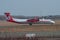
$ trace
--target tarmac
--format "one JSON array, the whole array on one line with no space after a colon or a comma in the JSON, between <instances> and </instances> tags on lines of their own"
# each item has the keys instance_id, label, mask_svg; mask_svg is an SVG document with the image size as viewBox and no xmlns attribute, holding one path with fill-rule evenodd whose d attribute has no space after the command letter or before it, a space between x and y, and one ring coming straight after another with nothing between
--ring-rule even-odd
<instances>
[{"instance_id":1,"label":"tarmac","mask_svg":"<svg viewBox=\"0 0 60 40\"><path fill-rule=\"evenodd\" d=\"M35 28L36 29L37 28L38 29L39 27L42 28L42 31L20 31L20 32L17 31L17 32L12 32L11 30L10 32L4 31L5 32L1 31L1 29L4 29L5 28L7 30L6 28L20 28L21 29L22 28L22 29L26 29L27 28L28 29L28 28L32 28L32 26L30 26L27 24L27 27L26 26L25 24L23 25L23 24L20 25L20 24L19 25L16 25L15 24L14 25L10 23L10 26L9 23L5 24L6 22L3 23L1 22L1 24L0 24L0 37L4 37L5 38L5 37L21 37L21 36L25 36L26 34L35 34L35 36L60 36L60 24L57 24L56 25L54 24L54 25L49 25L47 24L47 25L33 24L33 28ZM44 31L44 28L47 27L49 30L51 30L51 31ZM3 24L5 25L8 25L8 26L3 26ZM2 24L2 26L1 25ZM39 26L38 25L39 25ZM30 29L31 30L31 29ZM53 30L52 30L53 29ZM55 31L54 31L55 30Z\"/></svg>"}]
</instances>

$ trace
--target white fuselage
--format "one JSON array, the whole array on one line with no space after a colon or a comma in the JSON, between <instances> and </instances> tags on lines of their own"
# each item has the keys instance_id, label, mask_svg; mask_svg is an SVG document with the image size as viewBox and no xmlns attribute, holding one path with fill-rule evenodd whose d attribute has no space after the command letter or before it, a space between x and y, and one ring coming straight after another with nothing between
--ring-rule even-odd
<instances>
[{"instance_id":1,"label":"white fuselage","mask_svg":"<svg viewBox=\"0 0 60 40\"><path fill-rule=\"evenodd\" d=\"M37 22L42 23L40 22L45 23L54 23L52 24L56 23L52 20L50 19L39 19L39 21ZM25 22L26 24L28 19L17 19L13 18L13 20L17 22L24 23Z\"/></svg>"},{"instance_id":2,"label":"white fuselage","mask_svg":"<svg viewBox=\"0 0 60 40\"><path fill-rule=\"evenodd\" d=\"M54 21L50 19L39 19L40 22L48 23L52 23L55 24L55 21Z\"/></svg>"},{"instance_id":3,"label":"white fuselage","mask_svg":"<svg viewBox=\"0 0 60 40\"><path fill-rule=\"evenodd\" d=\"M17 19L13 18L14 21L19 22L27 22L28 19Z\"/></svg>"}]
</instances>

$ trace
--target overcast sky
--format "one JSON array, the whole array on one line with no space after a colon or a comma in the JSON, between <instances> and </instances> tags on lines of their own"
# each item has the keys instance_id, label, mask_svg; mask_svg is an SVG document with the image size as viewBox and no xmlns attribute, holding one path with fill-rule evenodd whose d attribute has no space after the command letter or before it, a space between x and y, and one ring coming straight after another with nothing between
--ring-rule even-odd
<instances>
[{"instance_id":1,"label":"overcast sky","mask_svg":"<svg viewBox=\"0 0 60 40\"><path fill-rule=\"evenodd\" d=\"M31 16L39 16L52 15L60 15L60 0L0 0L0 15L4 15L4 12L10 12L12 16L13 15L18 15Z\"/></svg>"}]
</instances>

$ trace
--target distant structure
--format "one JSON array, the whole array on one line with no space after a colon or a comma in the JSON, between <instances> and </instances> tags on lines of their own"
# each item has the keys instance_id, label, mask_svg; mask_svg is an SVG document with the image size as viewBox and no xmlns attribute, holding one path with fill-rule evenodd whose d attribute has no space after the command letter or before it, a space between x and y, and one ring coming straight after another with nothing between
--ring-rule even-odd
<instances>
[{"instance_id":1,"label":"distant structure","mask_svg":"<svg viewBox=\"0 0 60 40\"><path fill-rule=\"evenodd\" d=\"M60 20L60 15L51 15L47 16L39 16L39 19L43 18L48 19L59 20ZM12 17L17 18L25 19L28 18L26 19L30 18L34 18L34 16L23 16L19 15L21 16L14 16ZM0 20L6 20L4 15L0 15Z\"/></svg>"}]
</instances>

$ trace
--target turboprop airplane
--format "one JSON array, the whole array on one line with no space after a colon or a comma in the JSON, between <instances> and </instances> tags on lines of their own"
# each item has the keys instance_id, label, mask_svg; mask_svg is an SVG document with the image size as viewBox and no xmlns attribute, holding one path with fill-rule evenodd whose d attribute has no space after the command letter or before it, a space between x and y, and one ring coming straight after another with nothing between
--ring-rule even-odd
<instances>
[{"instance_id":1,"label":"turboprop airplane","mask_svg":"<svg viewBox=\"0 0 60 40\"><path fill-rule=\"evenodd\" d=\"M36 18L30 19L18 19L14 18L10 15L11 14L7 12L5 13L6 19L8 22L20 23L21 24L26 23L30 25L40 22L38 23L48 23L55 24L55 22L50 19L40 19Z\"/></svg>"}]
</instances>

